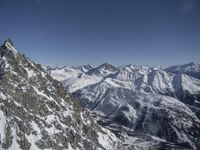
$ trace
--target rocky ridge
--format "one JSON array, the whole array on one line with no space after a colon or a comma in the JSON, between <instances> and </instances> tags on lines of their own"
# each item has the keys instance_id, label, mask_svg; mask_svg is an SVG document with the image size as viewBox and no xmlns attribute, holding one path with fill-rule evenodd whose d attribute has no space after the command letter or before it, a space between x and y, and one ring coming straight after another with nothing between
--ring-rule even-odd
<instances>
[{"instance_id":1,"label":"rocky ridge","mask_svg":"<svg viewBox=\"0 0 200 150\"><path fill-rule=\"evenodd\" d=\"M121 149L120 143L116 136L108 130L100 126L91 118L89 113L83 109L75 98L65 92L64 88L61 83L54 79L44 71L40 65L36 64L24 55L18 52L15 48L11 40L7 40L0 48L0 124L0 149L16 150L21 149L27 150L46 149L55 149L59 150L70 149L89 149L93 150L100 149Z\"/></svg>"}]
</instances>

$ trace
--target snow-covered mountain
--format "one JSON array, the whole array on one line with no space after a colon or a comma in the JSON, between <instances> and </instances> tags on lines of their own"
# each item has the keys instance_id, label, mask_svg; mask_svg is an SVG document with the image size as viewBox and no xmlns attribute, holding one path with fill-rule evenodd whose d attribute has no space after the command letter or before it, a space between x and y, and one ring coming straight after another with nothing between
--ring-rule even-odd
<instances>
[{"instance_id":1,"label":"snow-covered mountain","mask_svg":"<svg viewBox=\"0 0 200 150\"><path fill-rule=\"evenodd\" d=\"M190 63L181 65L177 65L169 67L168 67L164 70L174 73L183 73L189 75L190 75L199 79L200 79L200 64L196 64L192 62Z\"/></svg>"},{"instance_id":2,"label":"snow-covered mountain","mask_svg":"<svg viewBox=\"0 0 200 150\"><path fill-rule=\"evenodd\" d=\"M136 65L130 65L118 67L105 63L99 66L84 65L80 66L58 66L40 65L35 63L15 49L13 42L7 39L0 48L0 149L18 150L19 149L31 150L44 149L61 149L114 150L131 149L135 150L160 149L200 149L200 81L196 75L199 73L199 65L193 63L165 68L159 67L152 67Z\"/></svg>"},{"instance_id":3,"label":"snow-covered mountain","mask_svg":"<svg viewBox=\"0 0 200 150\"><path fill-rule=\"evenodd\" d=\"M113 66L108 64L103 64L97 67L92 67L86 71L81 70L73 67L65 67L57 69L53 69L49 71L50 75L55 79L63 83L65 87L68 92L72 93L87 86L102 83L100 82L105 82L114 86L115 87L119 87L128 89L133 90L137 90L145 92L156 93L173 97L178 99L190 105L199 107L200 101L200 80L189 75L181 73L173 73L169 72L165 69L162 69L158 67L154 68L146 66L130 65L119 68Z\"/></svg>"},{"instance_id":4,"label":"snow-covered mountain","mask_svg":"<svg viewBox=\"0 0 200 150\"><path fill-rule=\"evenodd\" d=\"M116 67L109 64L104 64L85 71L79 71L73 67L70 68L77 74L70 77L66 70L65 72L67 79L61 80L57 77L58 74L62 76L59 69L54 70L54 73L49 73L52 77L59 80L65 86L67 91L78 98L82 106L90 110L95 117L98 118L100 124L118 134L126 133L128 138L123 137L130 142L133 137L140 141L145 137L150 136L151 146L153 137L165 142L165 144L158 142L157 147L153 143L154 149L164 148L168 147L169 149L173 148L178 149L186 148L191 149L196 149L200 148L199 142L200 134L200 120L199 122L200 114L200 80L188 74L180 72L172 72L166 68L131 65L120 67ZM144 143L142 148L145 148ZM140 140L137 139L141 136Z\"/></svg>"},{"instance_id":5,"label":"snow-covered mountain","mask_svg":"<svg viewBox=\"0 0 200 150\"><path fill-rule=\"evenodd\" d=\"M113 87L105 83L101 83L96 86L89 86L74 93L75 96L79 97L82 105L94 112L98 114L102 117L100 120L104 120L105 119L110 121L103 121L104 126L111 127L115 124L122 126L129 129L128 133L131 132L136 134L146 134L151 135L170 142L175 143L178 145L182 145L186 147L195 149L200 146L198 140L196 140L200 138L200 121L190 109L185 105L176 99L166 96L161 96L163 95L145 93L122 88Z\"/></svg>"},{"instance_id":6,"label":"snow-covered mountain","mask_svg":"<svg viewBox=\"0 0 200 150\"><path fill-rule=\"evenodd\" d=\"M108 130L98 125L90 116L89 112L84 110L79 104L71 95L66 93L61 83L54 79L46 73L44 71L40 65L35 63L16 50L11 40L7 40L0 48L0 149L15 150L24 149L22 150L54 149L59 150L70 149L68 150L77 149L98 150L105 149L109 150L114 149L122 149L121 141L112 133Z\"/></svg>"}]
</instances>

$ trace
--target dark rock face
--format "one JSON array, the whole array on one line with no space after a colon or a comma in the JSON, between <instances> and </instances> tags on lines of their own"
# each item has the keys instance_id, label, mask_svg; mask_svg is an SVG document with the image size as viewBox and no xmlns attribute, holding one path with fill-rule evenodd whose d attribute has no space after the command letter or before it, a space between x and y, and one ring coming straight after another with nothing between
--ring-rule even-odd
<instances>
[{"instance_id":1,"label":"dark rock face","mask_svg":"<svg viewBox=\"0 0 200 150\"><path fill-rule=\"evenodd\" d=\"M108 75L110 75L105 71L108 71L114 74L119 70L115 67L107 63L105 63L95 68L90 69L87 73L89 75L95 75L105 77Z\"/></svg>"},{"instance_id":2,"label":"dark rock face","mask_svg":"<svg viewBox=\"0 0 200 150\"><path fill-rule=\"evenodd\" d=\"M113 134L99 126L95 123L88 112L84 111L77 101L70 95L65 93L64 88L61 83L53 79L45 73L40 65L36 64L15 50L12 43L8 39L0 48L0 73L1 71L0 87L0 149L7 149L14 150L23 149L27 150L32 149L75 149L120 149L120 144L117 139ZM100 135L104 135L104 138L100 139ZM101 144L105 142L107 144Z\"/></svg>"}]
</instances>

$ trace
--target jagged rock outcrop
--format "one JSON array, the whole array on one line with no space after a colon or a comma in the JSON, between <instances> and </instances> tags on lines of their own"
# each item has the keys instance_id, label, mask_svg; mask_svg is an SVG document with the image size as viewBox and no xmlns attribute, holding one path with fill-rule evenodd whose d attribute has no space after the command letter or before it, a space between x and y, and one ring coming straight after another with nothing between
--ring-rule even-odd
<instances>
[{"instance_id":1,"label":"jagged rock outcrop","mask_svg":"<svg viewBox=\"0 0 200 150\"><path fill-rule=\"evenodd\" d=\"M77 100L76 100L70 95L66 93L62 84L44 72L41 66L35 63L16 50L11 40L7 40L0 48L0 127L0 149L16 150L21 149L25 150L50 149L64 150L65 149L85 149L89 150L104 149L121 149L121 145L116 136L107 130L101 127L91 118L89 113L82 108Z\"/></svg>"}]
</instances>

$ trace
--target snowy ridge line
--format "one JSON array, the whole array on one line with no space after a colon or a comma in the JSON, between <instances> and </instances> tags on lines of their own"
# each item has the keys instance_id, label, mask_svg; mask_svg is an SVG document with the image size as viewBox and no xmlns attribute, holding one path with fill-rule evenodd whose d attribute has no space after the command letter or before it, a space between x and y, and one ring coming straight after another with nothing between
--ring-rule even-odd
<instances>
[{"instance_id":1,"label":"snowy ridge line","mask_svg":"<svg viewBox=\"0 0 200 150\"><path fill-rule=\"evenodd\" d=\"M116 67L106 63L86 71L81 70L74 67L65 67L61 69L49 69L49 73L53 78L58 80L65 86L65 90L71 93L79 100L82 106L90 110L94 118L96 118L98 123L117 134L121 134L121 137L129 148L134 145L139 145L146 150L150 147L155 147L155 149L169 148L176 149L196 149L200 147L196 139L200 138L200 116L197 108L200 108L200 80L194 76L186 73L177 73L166 69L169 67L153 67L133 65L129 65L121 67ZM171 136L175 133L174 137ZM133 140L131 145L131 140Z\"/></svg>"}]
</instances>

